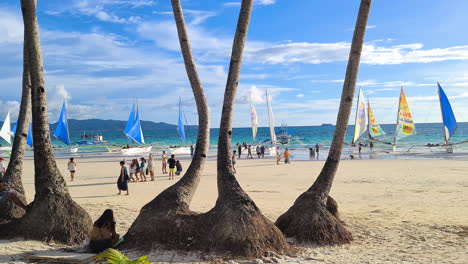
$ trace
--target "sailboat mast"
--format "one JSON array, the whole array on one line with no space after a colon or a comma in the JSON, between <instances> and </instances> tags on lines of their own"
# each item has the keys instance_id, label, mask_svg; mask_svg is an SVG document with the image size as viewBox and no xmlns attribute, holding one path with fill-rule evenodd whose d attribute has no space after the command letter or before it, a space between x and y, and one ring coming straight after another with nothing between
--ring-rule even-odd
<instances>
[{"instance_id":1,"label":"sailboat mast","mask_svg":"<svg viewBox=\"0 0 468 264\"><path fill-rule=\"evenodd\" d=\"M358 118L359 110L359 106L361 91L361 87L359 87L358 98L357 97L356 107L355 124L353 138L351 143L354 144L355 142L356 133L356 129Z\"/></svg>"},{"instance_id":2,"label":"sailboat mast","mask_svg":"<svg viewBox=\"0 0 468 264\"><path fill-rule=\"evenodd\" d=\"M367 102L368 100L367 114L367 118L368 122L367 126L368 134L369 138L372 138L371 133L371 127L370 112L370 106L369 97L368 99Z\"/></svg>"},{"instance_id":3,"label":"sailboat mast","mask_svg":"<svg viewBox=\"0 0 468 264\"><path fill-rule=\"evenodd\" d=\"M448 132L445 128L445 120L446 122L443 112L442 103L441 99L440 88L439 89L440 85L439 82L437 82L438 88L439 102L440 110L442 118L442 129L444 133L444 144L447 145L449 140L449 136L451 135L447 135L447 131Z\"/></svg>"}]
</instances>

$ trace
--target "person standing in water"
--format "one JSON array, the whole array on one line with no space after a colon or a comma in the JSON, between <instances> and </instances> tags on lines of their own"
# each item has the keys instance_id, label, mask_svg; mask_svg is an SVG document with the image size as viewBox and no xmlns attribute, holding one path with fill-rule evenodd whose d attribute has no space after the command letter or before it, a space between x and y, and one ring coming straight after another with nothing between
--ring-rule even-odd
<instances>
[{"instance_id":1,"label":"person standing in water","mask_svg":"<svg viewBox=\"0 0 468 264\"><path fill-rule=\"evenodd\" d=\"M242 151L242 146L240 143L238 146L238 157L240 160Z\"/></svg>"},{"instance_id":2,"label":"person standing in water","mask_svg":"<svg viewBox=\"0 0 468 264\"><path fill-rule=\"evenodd\" d=\"M319 153L319 148L320 148L318 143L316 143L315 147L315 151L318 157Z\"/></svg>"},{"instance_id":3,"label":"person standing in water","mask_svg":"<svg viewBox=\"0 0 468 264\"><path fill-rule=\"evenodd\" d=\"M190 154L193 159L194 153L194 148L192 144L190 147Z\"/></svg>"},{"instance_id":4,"label":"person standing in water","mask_svg":"<svg viewBox=\"0 0 468 264\"><path fill-rule=\"evenodd\" d=\"M121 193L121 191L125 191L127 192L126 195L129 195L128 184L129 177L127 169L125 165L125 161L121 161L120 164L121 168L120 171L120 175L117 182L117 186L119 191L118 194L119 196Z\"/></svg>"},{"instance_id":5,"label":"person standing in water","mask_svg":"<svg viewBox=\"0 0 468 264\"><path fill-rule=\"evenodd\" d=\"M162 155L161 159L162 157L162 173L165 174L167 173L167 159L168 159L165 151L163 151Z\"/></svg>"},{"instance_id":6,"label":"person standing in water","mask_svg":"<svg viewBox=\"0 0 468 264\"><path fill-rule=\"evenodd\" d=\"M75 164L74 159L72 156L69 160L68 165L67 163L68 167L69 172L70 170L71 181L75 180L74 179L75 174L76 170L76 162Z\"/></svg>"}]
</instances>

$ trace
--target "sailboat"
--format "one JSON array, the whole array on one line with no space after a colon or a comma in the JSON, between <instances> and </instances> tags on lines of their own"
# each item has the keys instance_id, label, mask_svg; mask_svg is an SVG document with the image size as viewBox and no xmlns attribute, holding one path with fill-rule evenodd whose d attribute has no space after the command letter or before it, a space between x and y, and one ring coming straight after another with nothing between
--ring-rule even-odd
<instances>
[{"instance_id":1,"label":"sailboat","mask_svg":"<svg viewBox=\"0 0 468 264\"><path fill-rule=\"evenodd\" d=\"M177 130L183 144L186 144L186 138L184 122L184 116L182 110L181 100L179 97L179 106L178 119L178 123ZM171 154L190 154L190 147L182 146L181 147L177 147L169 148Z\"/></svg>"},{"instance_id":2,"label":"sailboat","mask_svg":"<svg viewBox=\"0 0 468 264\"><path fill-rule=\"evenodd\" d=\"M386 134L384 130L382 129L380 125L377 121L373 112L368 99L368 106L367 110L368 116L368 130L369 138L372 139L376 137L381 136Z\"/></svg>"},{"instance_id":3,"label":"sailboat","mask_svg":"<svg viewBox=\"0 0 468 264\"><path fill-rule=\"evenodd\" d=\"M272 109L269 98L267 90L265 92L267 108L269 122L270 134L270 141L272 146L269 148L269 152L270 156L272 156L276 155L276 146L277 140L275 132L274 118Z\"/></svg>"},{"instance_id":4,"label":"sailboat","mask_svg":"<svg viewBox=\"0 0 468 264\"><path fill-rule=\"evenodd\" d=\"M360 87L358 96L356 112L355 125L353 138L351 143L352 145L354 144L364 135L368 128L367 124L367 120L365 102L362 89Z\"/></svg>"},{"instance_id":5,"label":"sailboat","mask_svg":"<svg viewBox=\"0 0 468 264\"><path fill-rule=\"evenodd\" d=\"M453 153L453 145L468 143L468 140L457 143L451 143L449 142L451 138L458 126L457 122L450 103L447 96L442 88L439 83L437 83L438 87L438 92L440 105L443 124L444 138L444 144L441 146L445 146L447 153Z\"/></svg>"},{"instance_id":6,"label":"sailboat","mask_svg":"<svg viewBox=\"0 0 468 264\"><path fill-rule=\"evenodd\" d=\"M130 114L124 133L127 137L132 143L137 143L141 145L145 144L144 138L141 126L139 111L138 104L138 100L133 105ZM130 146L132 147L123 148L120 150L123 155L131 155L150 152L152 147L150 146L142 146L136 147Z\"/></svg>"},{"instance_id":7,"label":"sailboat","mask_svg":"<svg viewBox=\"0 0 468 264\"><path fill-rule=\"evenodd\" d=\"M289 143L291 139L291 135L289 134L287 129L287 125L283 123L281 126L280 132L278 136L277 134L277 139L278 143L285 145Z\"/></svg>"},{"instance_id":8,"label":"sailboat","mask_svg":"<svg viewBox=\"0 0 468 264\"><path fill-rule=\"evenodd\" d=\"M12 139L11 128L10 113L8 112L4 122L1 129L0 130L0 137L4 139L9 145L11 145L12 142L11 137ZM9 151L11 151L11 146L4 146L0 146L0 152Z\"/></svg>"},{"instance_id":9,"label":"sailboat","mask_svg":"<svg viewBox=\"0 0 468 264\"><path fill-rule=\"evenodd\" d=\"M55 148L54 151L56 154L75 153L78 151L78 147L70 147L70 140L68 122L66 112L66 104L67 103L63 102L61 113L58 122L56 129L53 135L58 139L68 146L68 148Z\"/></svg>"},{"instance_id":10,"label":"sailboat","mask_svg":"<svg viewBox=\"0 0 468 264\"><path fill-rule=\"evenodd\" d=\"M397 141L403 138L417 134L416 133L415 126L409 106L407 102L403 87L401 89L399 101L399 105L397 115L397 119L393 145L393 151L397 151L396 150Z\"/></svg>"}]
</instances>

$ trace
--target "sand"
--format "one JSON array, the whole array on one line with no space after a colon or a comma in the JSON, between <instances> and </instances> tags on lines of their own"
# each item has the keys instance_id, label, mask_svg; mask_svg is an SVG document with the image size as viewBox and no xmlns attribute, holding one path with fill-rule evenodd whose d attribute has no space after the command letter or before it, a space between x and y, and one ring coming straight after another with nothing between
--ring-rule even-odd
<instances>
[{"instance_id":1,"label":"sand","mask_svg":"<svg viewBox=\"0 0 468 264\"><path fill-rule=\"evenodd\" d=\"M297 258L275 257L256 261L275 261L284 263L467 263L468 257L468 159L462 160L346 160L341 163L331 194L338 202L342 218L356 238L351 244L331 247L317 247L306 245L298 245L303 251ZM66 165L67 159L57 159L58 165L67 181L72 197L87 210L94 220L107 208L112 208L116 215L118 233L124 234L136 217L141 207L174 182L170 180L157 169L157 181L142 183L129 183L130 196L117 195L116 181L119 171L119 156L111 157L77 158L77 173L75 182L70 182ZM311 185L323 165L323 161L294 161L289 165L276 165L273 159L253 160L240 159L237 164L237 176L240 183L266 216L273 221L292 205L296 197ZM0 241L0 263L23 263L25 255L64 246L19 240L12 241ZM203 212L212 208L217 197L215 159L210 157L199 187L192 203L192 210ZM157 250L148 254L151 261L179 263L202 262L202 258L217 259L198 252L188 254L162 250ZM24 182L29 202L33 197L34 190L33 177L33 161L29 158L25 163ZM185 168L189 165L186 157L182 162ZM130 256L139 254L131 251Z\"/></svg>"}]
</instances>

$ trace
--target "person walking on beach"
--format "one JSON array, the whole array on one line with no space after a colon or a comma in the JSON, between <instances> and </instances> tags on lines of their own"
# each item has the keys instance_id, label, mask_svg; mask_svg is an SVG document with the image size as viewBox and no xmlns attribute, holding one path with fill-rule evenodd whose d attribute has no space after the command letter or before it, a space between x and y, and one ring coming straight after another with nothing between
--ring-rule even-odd
<instances>
[{"instance_id":1,"label":"person walking on beach","mask_svg":"<svg viewBox=\"0 0 468 264\"><path fill-rule=\"evenodd\" d=\"M261 157L264 158L265 151L265 147L262 145L260 148L261 153Z\"/></svg>"},{"instance_id":2,"label":"person walking on beach","mask_svg":"<svg viewBox=\"0 0 468 264\"><path fill-rule=\"evenodd\" d=\"M241 157L242 147L243 146L239 144L238 147L238 157L240 160Z\"/></svg>"},{"instance_id":3,"label":"person walking on beach","mask_svg":"<svg viewBox=\"0 0 468 264\"><path fill-rule=\"evenodd\" d=\"M319 153L319 148L320 148L318 143L316 143L315 147L315 151L318 157Z\"/></svg>"},{"instance_id":4,"label":"person walking on beach","mask_svg":"<svg viewBox=\"0 0 468 264\"><path fill-rule=\"evenodd\" d=\"M68 164L67 164L69 172L70 170L71 181L75 180L74 179L75 174L76 170L76 162L75 164L74 159L72 156L69 160Z\"/></svg>"},{"instance_id":5,"label":"person walking on beach","mask_svg":"<svg viewBox=\"0 0 468 264\"><path fill-rule=\"evenodd\" d=\"M128 184L129 177L128 172L128 171L125 165L125 161L121 161L120 164L121 168L120 171L120 175L117 182L117 186L119 191L118 194L119 196L121 193L121 191L125 191L127 192L126 195L129 195Z\"/></svg>"},{"instance_id":6,"label":"person walking on beach","mask_svg":"<svg viewBox=\"0 0 468 264\"><path fill-rule=\"evenodd\" d=\"M177 160L175 166L176 164L176 170L175 174L178 175L180 175L182 173L183 169L181 164L179 160Z\"/></svg>"},{"instance_id":7,"label":"person walking on beach","mask_svg":"<svg viewBox=\"0 0 468 264\"><path fill-rule=\"evenodd\" d=\"M192 144L190 147L190 154L193 159L194 153L194 148Z\"/></svg>"},{"instance_id":8,"label":"person walking on beach","mask_svg":"<svg viewBox=\"0 0 468 264\"><path fill-rule=\"evenodd\" d=\"M251 157L249 158L253 159L252 153L251 150L251 145L248 145L248 151L247 158Z\"/></svg>"},{"instance_id":9,"label":"person walking on beach","mask_svg":"<svg viewBox=\"0 0 468 264\"><path fill-rule=\"evenodd\" d=\"M162 156L162 173L165 174L167 173L167 159L168 159L165 151L163 151Z\"/></svg>"},{"instance_id":10,"label":"person walking on beach","mask_svg":"<svg viewBox=\"0 0 468 264\"><path fill-rule=\"evenodd\" d=\"M362 148L362 144L360 141L358 145L358 150L359 154L361 154Z\"/></svg>"},{"instance_id":11,"label":"person walking on beach","mask_svg":"<svg viewBox=\"0 0 468 264\"><path fill-rule=\"evenodd\" d=\"M150 153L149 156L148 161L148 165L147 169L151 177L151 181L154 181L154 161L155 161L154 157L152 153Z\"/></svg>"},{"instance_id":12,"label":"person walking on beach","mask_svg":"<svg viewBox=\"0 0 468 264\"><path fill-rule=\"evenodd\" d=\"M3 158L0 157L0 179L3 179L3 177L6 171L6 169L3 163Z\"/></svg>"},{"instance_id":13,"label":"person walking on beach","mask_svg":"<svg viewBox=\"0 0 468 264\"><path fill-rule=\"evenodd\" d=\"M258 157L259 160L261 157L261 153L260 148L257 144L256 149L256 153Z\"/></svg>"},{"instance_id":14,"label":"person walking on beach","mask_svg":"<svg viewBox=\"0 0 468 264\"><path fill-rule=\"evenodd\" d=\"M141 181L147 181L146 174L146 159L143 157L141 157L140 160L141 164L140 162L140 171Z\"/></svg>"},{"instance_id":15,"label":"person walking on beach","mask_svg":"<svg viewBox=\"0 0 468 264\"><path fill-rule=\"evenodd\" d=\"M172 154L168 161L167 161L169 165L169 180L174 179L174 177L176 161L174 158L175 156Z\"/></svg>"},{"instance_id":16,"label":"person walking on beach","mask_svg":"<svg viewBox=\"0 0 468 264\"><path fill-rule=\"evenodd\" d=\"M236 171L235 167L237 159L236 150L233 150L233 152L231 160L232 166L234 173L236 173Z\"/></svg>"},{"instance_id":17,"label":"person walking on beach","mask_svg":"<svg viewBox=\"0 0 468 264\"><path fill-rule=\"evenodd\" d=\"M285 164L290 164L290 153L288 149L289 148L286 148L283 155L284 155L284 160Z\"/></svg>"},{"instance_id":18,"label":"person walking on beach","mask_svg":"<svg viewBox=\"0 0 468 264\"><path fill-rule=\"evenodd\" d=\"M278 147L276 147L276 157L277 165L279 165L279 161L281 161L281 155L280 148Z\"/></svg>"},{"instance_id":19,"label":"person walking on beach","mask_svg":"<svg viewBox=\"0 0 468 264\"><path fill-rule=\"evenodd\" d=\"M132 159L129 166L129 179L133 182L135 182L135 178L134 180L133 175L135 175L136 179L136 181L139 181L138 175L136 173L137 164L135 164L136 159ZM136 163L138 163L137 161Z\"/></svg>"}]
</instances>

